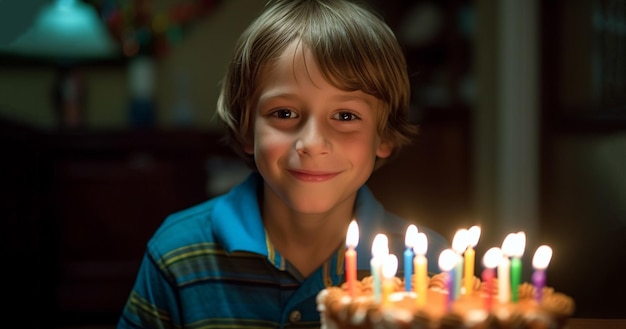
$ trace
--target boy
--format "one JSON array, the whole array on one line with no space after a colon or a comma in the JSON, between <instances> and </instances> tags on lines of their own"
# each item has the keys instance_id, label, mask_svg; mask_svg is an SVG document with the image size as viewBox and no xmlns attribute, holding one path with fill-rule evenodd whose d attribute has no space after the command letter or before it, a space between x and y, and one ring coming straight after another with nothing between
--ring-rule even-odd
<instances>
[{"instance_id":1,"label":"boy","mask_svg":"<svg viewBox=\"0 0 626 329\"><path fill-rule=\"evenodd\" d=\"M228 126L231 145L248 161L254 172L250 177L226 194L168 217L149 242L135 285L118 324L118 328L283 328L311 328L320 326L315 300L317 293L326 286L340 284L344 279L343 258L347 228L353 218L360 225L359 268L369 270L371 241L376 233L386 233L389 237L391 252L401 255L407 222L386 212L364 185L373 171L410 141L415 128L407 122L409 86L403 53L392 32L378 16L355 4L344 0L280 0L270 2L264 11L241 36L224 81L218 103L218 115ZM431 270L436 269L436 254L445 247L444 238L421 226L428 236Z\"/></svg>"}]
</instances>

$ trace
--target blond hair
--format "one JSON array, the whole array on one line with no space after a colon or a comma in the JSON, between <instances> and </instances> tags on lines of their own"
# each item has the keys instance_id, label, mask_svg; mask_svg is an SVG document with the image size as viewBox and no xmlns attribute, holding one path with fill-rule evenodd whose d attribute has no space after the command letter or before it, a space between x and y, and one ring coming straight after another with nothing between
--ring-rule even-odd
<instances>
[{"instance_id":1,"label":"blond hair","mask_svg":"<svg viewBox=\"0 0 626 329\"><path fill-rule=\"evenodd\" d=\"M270 0L261 14L244 32L238 40L233 57L223 80L217 104L217 113L228 129L227 142L254 168L253 157L243 152L243 145L252 140L255 94L265 67L281 55L284 49L294 41L300 42L311 51L322 73L329 83L343 90L351 91L360 90L381 99L385 106L378 114L378 134L384 140L393 144L395 154L408 143L416 132L416 126L408 122L410 88L404 53L393 32L380 16L364 6L345 0Z\"/></svg>"}]
</instances>

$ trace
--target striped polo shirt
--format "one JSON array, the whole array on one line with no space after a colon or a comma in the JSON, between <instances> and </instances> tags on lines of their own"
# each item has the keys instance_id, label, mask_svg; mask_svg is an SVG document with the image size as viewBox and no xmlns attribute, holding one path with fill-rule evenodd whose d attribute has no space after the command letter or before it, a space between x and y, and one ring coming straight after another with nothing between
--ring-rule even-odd
<instances>
[{"instance_id":1,"label":"striped polo shirt","mask_svg":"<svg viewBox=\"0 0 626 329\"><path fill-rule=\"evenodd\" d=\"M262 187L262 179L258 173L254 173L228 193L169 216L150 239L134 285L118 323L119 328L319 328L320 322L315 300L317 294L322 288L343 283L345 246L341 245L325 263L305 279L274 247L263 228L257 196ZM404 247L404 236L408 222L385 211L365 185L358 192L355 210L360 232L360 241L357 247L357 267L368 272L372 238L379 232L389 235L390 251L401 257ZM426 233L429 239L429 271L436 271L436 256L448 244L440 235L419 225L419 230Z\"/></svg>"}]
</instances>

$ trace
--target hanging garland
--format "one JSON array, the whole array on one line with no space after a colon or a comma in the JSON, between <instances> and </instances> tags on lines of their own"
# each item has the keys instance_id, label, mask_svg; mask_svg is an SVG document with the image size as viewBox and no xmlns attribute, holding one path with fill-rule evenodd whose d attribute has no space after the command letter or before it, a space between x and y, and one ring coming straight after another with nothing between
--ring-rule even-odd
<instances>
[{"instance_id":1,"label":"hanging garland","mask_svg":"<svg viewBox=\"0 0 626 329\"><path fill-rule=\"evenodd\" d=\"M94 5L100 8L101 15L110 32L120 44L125 57L133 57L140 54L146 54L157 57L161 57L167 54L171 46L181 41L187 29L196 22L205 17L214 10L220 0L172 0L159 2L175 2L166 9L155 9L154 0L91 0Z\"/></svg>"}]
</instances>

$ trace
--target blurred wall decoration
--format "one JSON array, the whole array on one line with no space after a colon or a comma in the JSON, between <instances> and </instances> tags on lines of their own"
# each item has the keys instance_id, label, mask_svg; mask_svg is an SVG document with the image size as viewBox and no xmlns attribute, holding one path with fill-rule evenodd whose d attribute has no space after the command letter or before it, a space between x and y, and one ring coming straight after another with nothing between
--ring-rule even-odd
<instances>
[{"instance_id":1,"label":"blurred wall decoration","mask_svg":"<svg viewBox=\"0 0 626 329\"><path fill-rule=\"evenodd\" d=\"M166 55L169 49L183 38L185 31L212 12L219 1L213 0L169 1L147 0L90 0L94 5L99 6L104 20L111 33L121 45L125 56L132 57L141 54L148 54L158 57Z\"/></svg>"}]
</instances>

